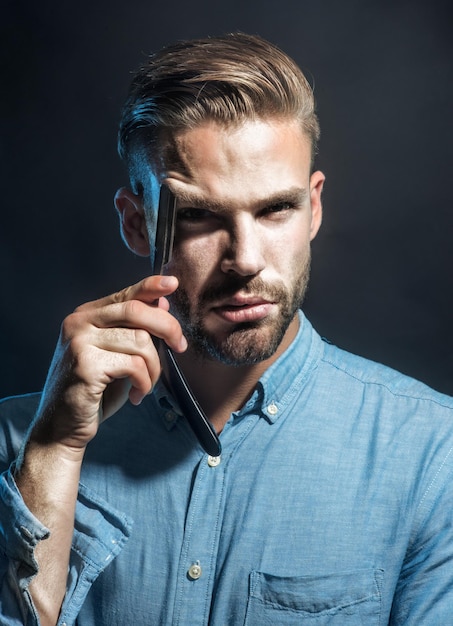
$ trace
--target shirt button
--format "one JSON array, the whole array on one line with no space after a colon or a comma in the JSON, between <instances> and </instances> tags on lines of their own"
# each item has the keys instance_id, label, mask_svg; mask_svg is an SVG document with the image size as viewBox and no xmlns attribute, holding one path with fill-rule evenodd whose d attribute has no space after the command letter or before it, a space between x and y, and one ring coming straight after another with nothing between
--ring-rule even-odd
<instances>
[{"instance_id":1,"label":"shirt button","mask_svg":"<svg viewBox=\"0 0 453 626\"><path fill-rule=\"evenodd\" d=\"M172 411L167 411L165 414L165 418L168 423L174 421L175 415Z\"/></svg>"},{"instance_id":2,"label":"shirt button","mask_svg":"<svg viewBox=\"0 0 453 626\"><path fill-rule=\"evenodd\" d=\"M272 403L268 405L267 410L269 414L273 416L277 414L278 412L278 408L275 403L272 402Z\"/></svg>"},{"instance_id":3,"label":"shirt button","mask_svg":"<svg viewBox=\"0 0 453 626\"><path fill-rule=\"evenodd\" d=\"M221 461L221 456L208 456L208 460L207 461L209 466L211 467L215 467L219 465Z\"/></svg>"},{"instance_id":4,"label":"shirt button","mask_svg":"<svg viewBox=\"0 0 453 626\"><path fill-rule=\"evenodd\" d=\"M202 569L199 562L196 562L190 566L187 573L189 578L193 580L196 580L200 578L202 574Z\"/></svg>"}]
</instances>

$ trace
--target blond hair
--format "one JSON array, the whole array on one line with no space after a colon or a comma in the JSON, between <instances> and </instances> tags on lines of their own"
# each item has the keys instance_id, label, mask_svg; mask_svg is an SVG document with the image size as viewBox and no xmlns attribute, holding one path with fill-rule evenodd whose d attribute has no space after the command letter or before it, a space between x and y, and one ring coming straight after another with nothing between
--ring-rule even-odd
<instances>
[{"instance_id":1,"label":"blond hair","mask_svg":"<svg viewBox=\"0 0 453 626\"><path fill-rule=\"evenodd\" d=\"M235 33L217 37L183 41L167 47L150 56L135 74L123 110L119 129L118 146L119 153L132 174L135 153L145 150L149 158L164 134L191 129L204 122L210 120L226 125L238 124L249 119L277 117L297 120L310 142L314 159L320 132L312 88L296 63L276 46L259 37L240 33Z\"/></svg>"}]
</instances>

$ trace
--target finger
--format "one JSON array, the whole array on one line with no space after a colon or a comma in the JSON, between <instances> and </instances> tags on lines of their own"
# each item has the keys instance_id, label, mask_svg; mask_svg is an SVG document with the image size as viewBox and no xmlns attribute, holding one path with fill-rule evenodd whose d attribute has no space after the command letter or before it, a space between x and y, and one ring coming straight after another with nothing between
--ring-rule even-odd
<instances>
[{"instance_id":1,"label":"finger","mask_svg":"<svg viewBox=\"0 0 453 626\"><path fill-rule=\"evenodd\" d=\"M144 331L151 335L162 339L173 349L177 351L184 351L187 346L180 324L170 313L163 308L157 308L138 300L133 300L120 303L112 304L90 312L90 323L98 329L112 328L118 330L122 328L131 329L138 334L136 336L124 335L134 340L143 340L144 335L138 331Z\"/></svg>"},{"instance_id":2,"label":"finger","mask_svg":"<svg viewBox=\"0 0 453 626\"><path fill-rule=\"evenodd\" d=\"M93 336L88 338L89 341L101 350L130 354L135 354L143 356L150 352L154 352L155 350L151 335L148 331L140 328L134 328L115 327L111 328L104 328L96 329L91 332Z\"/></svg>"},{"instance_id":3,"label":"finger","mask_svg":"<svg viewBox=\"0 0 453 626\"><path fill-rule=\"evenodd\" d=\"M63 324L63 340L67 341L81 333L88 335L87 342L97 344L97 331L102 329L125 328L143 330L154 336L161 338L174 350L179 352L186 350L187 342L183 336L180 324L168 311L168 304L163 297L162 307L156 307L139 300L129 300L92 308L79 307L75 312L67 317ZM109 336L114 339L114 333ZM114 343L109 349L114 349ZM105 343L103 347L109 347Z\"/></svg>"},{"instance_id":4,"label":"finger","mask_svg":"<svg viewBox=\"0 0 453 626\"><path fill-rule=\"evenodd\" d=\"M92 346L75 356L74 377L78 386L82 385L91 397L100 397L111 385L118 390L122 388L122 395L134 389L133 396L135 404L148 394L159 377L161 369L159 358L145 358L141 355L107 351ZM115 381L127 380L130 386L121 385ZM104 400L104 407L107 415L111 413ZM112 392L108 392L109 400L113 401Z\"/></svg>"},{"instance_id":5,"label":"finger","mask_svg":"<svg viewBox=\"0 0 453 626\"><path fill-rule=\"evenodd\" d=\"M150 367L148 363L141 356L115 353L111 368L109 372L113 383L118 380L125 379L129 382L130 388L128 394L130 399L133 404L139 404L145 396L151 392L160 375L160 364L157 360L157 367Z\"/></svg>"},{"instance_id":6,"label":"finger","mask_svg":"<svg viewBox=\"0 0 453 626\"><path fill-rule=\"evenodd\" d=\"M160 297L158 301L158 307L166 311L169 311L170 309L170 304L167 298L165 297Z\"/></svg>"},{"instance_id":7,"label":"finger","mask_svg":"<svg viewBox=\"0 0 453 626\"><path fill-rule=\"evenodd\" d=\"M178 287L178 281L176 277L172 276L149 276L135 284L127 287L119 291L99 299L84 304L78 307L75 311L83 311L101 307L111 304L124 302L136 299L149 304L154 304L157 299L170 294Z\"/></svg>"},{"instance_id":8,"label":"finger","mask_svg":"<svg viewBox=\"0 0 453 626\"><path fill-rule=\"evenodd\" d=\"M134 355L142 358L149 373L151 379L156 380L160 372L160 359L150 333L142 329L112 328L110 329L99 329L96 333L96 337L92 339L92 343L100 350L104 353L111 353L123 355Z\"/></svg>"},{"instance_id":9,"label":"finger","mask_svg":"<svg viewBox=\"0 0 453 626\"><path fill-rule=\"evenodd\" d=\"M131 382L127 379L117 379L105 389L102 406L102 413L101 422L108 418L119 410L129 398L130 402L135 405L139 405L145 397L141 391L131 385Z\"/></svg>"}]
</instances>

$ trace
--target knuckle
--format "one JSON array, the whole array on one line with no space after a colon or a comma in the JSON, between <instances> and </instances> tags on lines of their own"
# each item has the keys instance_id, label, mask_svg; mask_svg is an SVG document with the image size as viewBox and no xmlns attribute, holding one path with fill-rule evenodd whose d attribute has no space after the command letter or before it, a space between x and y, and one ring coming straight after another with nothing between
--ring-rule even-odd
<instances>
[{"instance_id":1,"label":"knuckle","mask_svg":"<svg viewBox=\"0 0 453 626\"><path fill-rule=\"evenodd\" d=\"M75 335L70 339L69 344L69 346L71 351L74 356L83 354L85 349L85 342L83 338L79 335Z\"/></svg>"},{"instance_id":2,"label":"knuckle","mask_svg":"<svg viewBox=\"0 0 453 626\"><path fill-rule=\"evenodd\" d=\"M124 304L124 314L126 319L130 320L134 320L139 314L141 309L142 303L137 300L127 300Z\"/></svg>"},{"instance_id":3,"label":"knuckle","mask_svg":"<svg viewBox=\"0 0 453 626\"><path fill-rule=\"evenodd\" d=\"M142 357L138 355L132 355L130 360L131 366L131 370L134 381L135 386L136 386L145 392L151 388L152 384L153 374Z\"/></svg>"},{"instance_id":4,"label":"knuckle","mask_svg":"<svg viewBox=\"0 0 453 626\"><path fill-rule=\"evenodd\" d=\"M151 339L150 335L146 330L140 329L134 329L134 343L139 350L144 350L148 349L151 343Z\"/></svg>"},{"instance_id":5,"label":"knuckle","mask_svg":"<svg viewBox=\"0 0 453 626\"><path fill-rule=\"evenodd\" d=\"M154 276L147 276L142 280L141 285L145 291L156 289L158 280L160 280Z\"/></svg>"},{"instance_id":6,"label":"knuckle","mask_svg":"<svg viewBox=\"0 0 453 626\"><path fill-rule=\"evenodd\" d=\"M67 342L74 336L81 324L82 313L77 309L76 311L67 316L63 321L61 325L61 335L63 342Z\"/></svg>"},{"instance_id":7,"label":"knuckle","mask_svg":"<svg viewBox=\"0 0 453 626\"><path fill-rule=\"evenodd\" d=\"M74 338L71 343L72 353L72 367L75 374L81 379L89 379L93 376L96 369L98 367L99 361L96 356L79 338Z\"/></svg>"},{"instance_id":8,"label":"knuckle","mask_svg":"<svg viewBox=\"0 0 453 626\"><path fill-rule=\"evenodd\" d=\"M112 294L111 298L112 298L113 303L121 303L126 302L130 299L131 287L127 287L125 288Z\"/></svg>"}]
</instances>

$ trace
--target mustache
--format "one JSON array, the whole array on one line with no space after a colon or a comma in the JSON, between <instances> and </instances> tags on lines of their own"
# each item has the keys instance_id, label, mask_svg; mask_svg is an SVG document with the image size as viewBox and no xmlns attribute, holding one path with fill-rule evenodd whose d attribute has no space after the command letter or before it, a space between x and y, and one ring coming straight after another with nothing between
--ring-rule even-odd
<instances>
[{"instance_id":1,"label":"mustache","mask_svg":"<svg viewBox=\"0 0 453 626\"><path fill-rule=\"evenodd\" d=\"M233 296L240 291L246 294L250 294L270 301L279 299L284 289L283 285L269 284L259 277L250 278L244 277L233 276L227 278L219 284L210 286L200 295L200 302L206 304Z\"/></svg>"}]
</instances>

